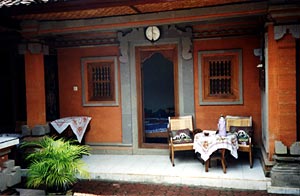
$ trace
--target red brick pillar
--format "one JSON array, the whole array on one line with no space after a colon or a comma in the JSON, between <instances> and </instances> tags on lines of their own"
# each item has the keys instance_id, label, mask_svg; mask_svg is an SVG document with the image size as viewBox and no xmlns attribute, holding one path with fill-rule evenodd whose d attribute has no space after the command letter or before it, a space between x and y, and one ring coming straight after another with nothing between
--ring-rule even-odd
<instances>
[{"instance_id":1,"label":"red brick pillar","mask_svg":"<svg viewBox=\"0 0 300 196\"><path fill-rule=\"evenodd\" d=\"M294 142L296 141L296 69L295 42L295 38L287 31L282 38L275 40L274 35L274 27L271 23L268 27L268 74L268 96L268 118L269 130L269 160L271 160L275 150L275 145L274 147L275 140L281 140L288 148Z\"/></svg>"},{"instance_id":2,"label":"red brick pillar","mask_svg":"<svg viewBox=\"0 0 300 196\"><path fill-rule=\"evenodd\" d=\"M46 124L46 113L45 92L44 69L44 58L43 53L33 54L28 50L25 54L25 69L26 91L26 96L27 118L27 124L31 127L38 124Z\"/></svg>"}]
</instances>

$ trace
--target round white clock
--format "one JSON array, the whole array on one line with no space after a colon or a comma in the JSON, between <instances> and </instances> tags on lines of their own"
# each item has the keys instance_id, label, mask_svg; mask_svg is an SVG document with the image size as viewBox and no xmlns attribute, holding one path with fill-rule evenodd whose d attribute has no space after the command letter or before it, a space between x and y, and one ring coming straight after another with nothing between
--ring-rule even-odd
<instances>
[{"instance_id":1,"label":"round white clock","mask_svg":"<svg viewBox=\"0 0 300 196\"><path fill-rule=\"evenodd\" d=\"M156 26L151 26L147 27L145 31L145 35L148 40L153 42L158 40L160 37L160 29Z\"/></svg>"}]
</instances>

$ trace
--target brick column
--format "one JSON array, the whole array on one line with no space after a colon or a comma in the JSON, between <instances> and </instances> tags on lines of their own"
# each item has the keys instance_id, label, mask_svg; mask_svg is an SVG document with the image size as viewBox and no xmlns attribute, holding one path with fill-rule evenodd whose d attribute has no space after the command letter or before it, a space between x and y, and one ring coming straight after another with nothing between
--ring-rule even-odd
<instances>
[{"instance_id":1,"label":"brick column","mask_svg":"<svg viewBox=\"0 0 300 196\"><path fill-rule=\"evenodd\" d=\"M276 41L274 37L274 26L269 23L268 30L268 74L268 89L269 93L268 98L268 103L269 141L269 148L270 152L269 156L269 160L271 160L274 153L274 146L275 140L279 140L289 147L292 143L296 141L296 71L295 38L291 34L287 33L281 38Z\"/></svg>"},{"instance_id":2,"label":"brick column","mask_svg":"<svg viewBox=\"0 0 300 196\"><path fill-rule=\"evenodd\" d=\"M43 53L34 54L28 50L25 54L25 69L26 91L26 96L27 118L27 124L31 127L38 124L46 124L46 113L45 92L44 69L44 58Z\"/></svg>"}]
</instances>

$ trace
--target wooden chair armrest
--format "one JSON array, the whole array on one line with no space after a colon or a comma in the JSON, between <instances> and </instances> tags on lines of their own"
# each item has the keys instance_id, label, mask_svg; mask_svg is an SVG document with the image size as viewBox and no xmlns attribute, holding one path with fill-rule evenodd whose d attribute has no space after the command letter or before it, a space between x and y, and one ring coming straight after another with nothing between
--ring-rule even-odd
<instances>
[{"instance_id":1,"label":"wooden chair armrest","mask_svg":"<svg viewBox=\"0 0 300 196\"><path fill-rule=\"evenodd\" d=\"M173 144L173 139L171 130L168 129L168 133L169 143L172 144Z\"/></svg>"}]
</instances>

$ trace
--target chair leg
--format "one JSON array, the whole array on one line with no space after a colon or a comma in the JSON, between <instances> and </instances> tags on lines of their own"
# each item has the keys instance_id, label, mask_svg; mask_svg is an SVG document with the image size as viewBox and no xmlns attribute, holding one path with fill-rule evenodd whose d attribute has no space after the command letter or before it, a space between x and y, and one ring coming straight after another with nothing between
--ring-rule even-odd
<instances>
[{"instance_id":1,"label":"chair leg","mask_svg":"<svg viewBox=\"0 0 300 196\"><path fill-rule=\"evenodd\" d=\"M252 153L252 149L250 146L249 156L250 168L253 168L253 164Z\"/></svg>"},{"instance_id":2,"label":"chair leg","mask_svg":"<svg viewBox=\"0 0 300 196\"><path fill-rule=\"evenodd\" d=\"M174 161L174 150L172 146L169 146L170 154L170 158L173 168L175 166Z\"/></svg>"},{"instance_id":3,"label":"chair leg","mask_svg":"<svg viewBox=\"0 0 300 196\"><path fill-rule=\"evenodd\" d=\"M169 157L171 161L171 154L172 150L170 144L169 147Z\"/></svg>"},{"instance_id":4,"label":"chair leg","mask_svg":"<svg viewBox=\"0 0 300 196\"><path fill-rule=\"evenodd\" d=\"M174 159L174 150L172 150L172 158L171 156L172 163L173 168L175 166Z\"/></svg>"}]
</instances>

